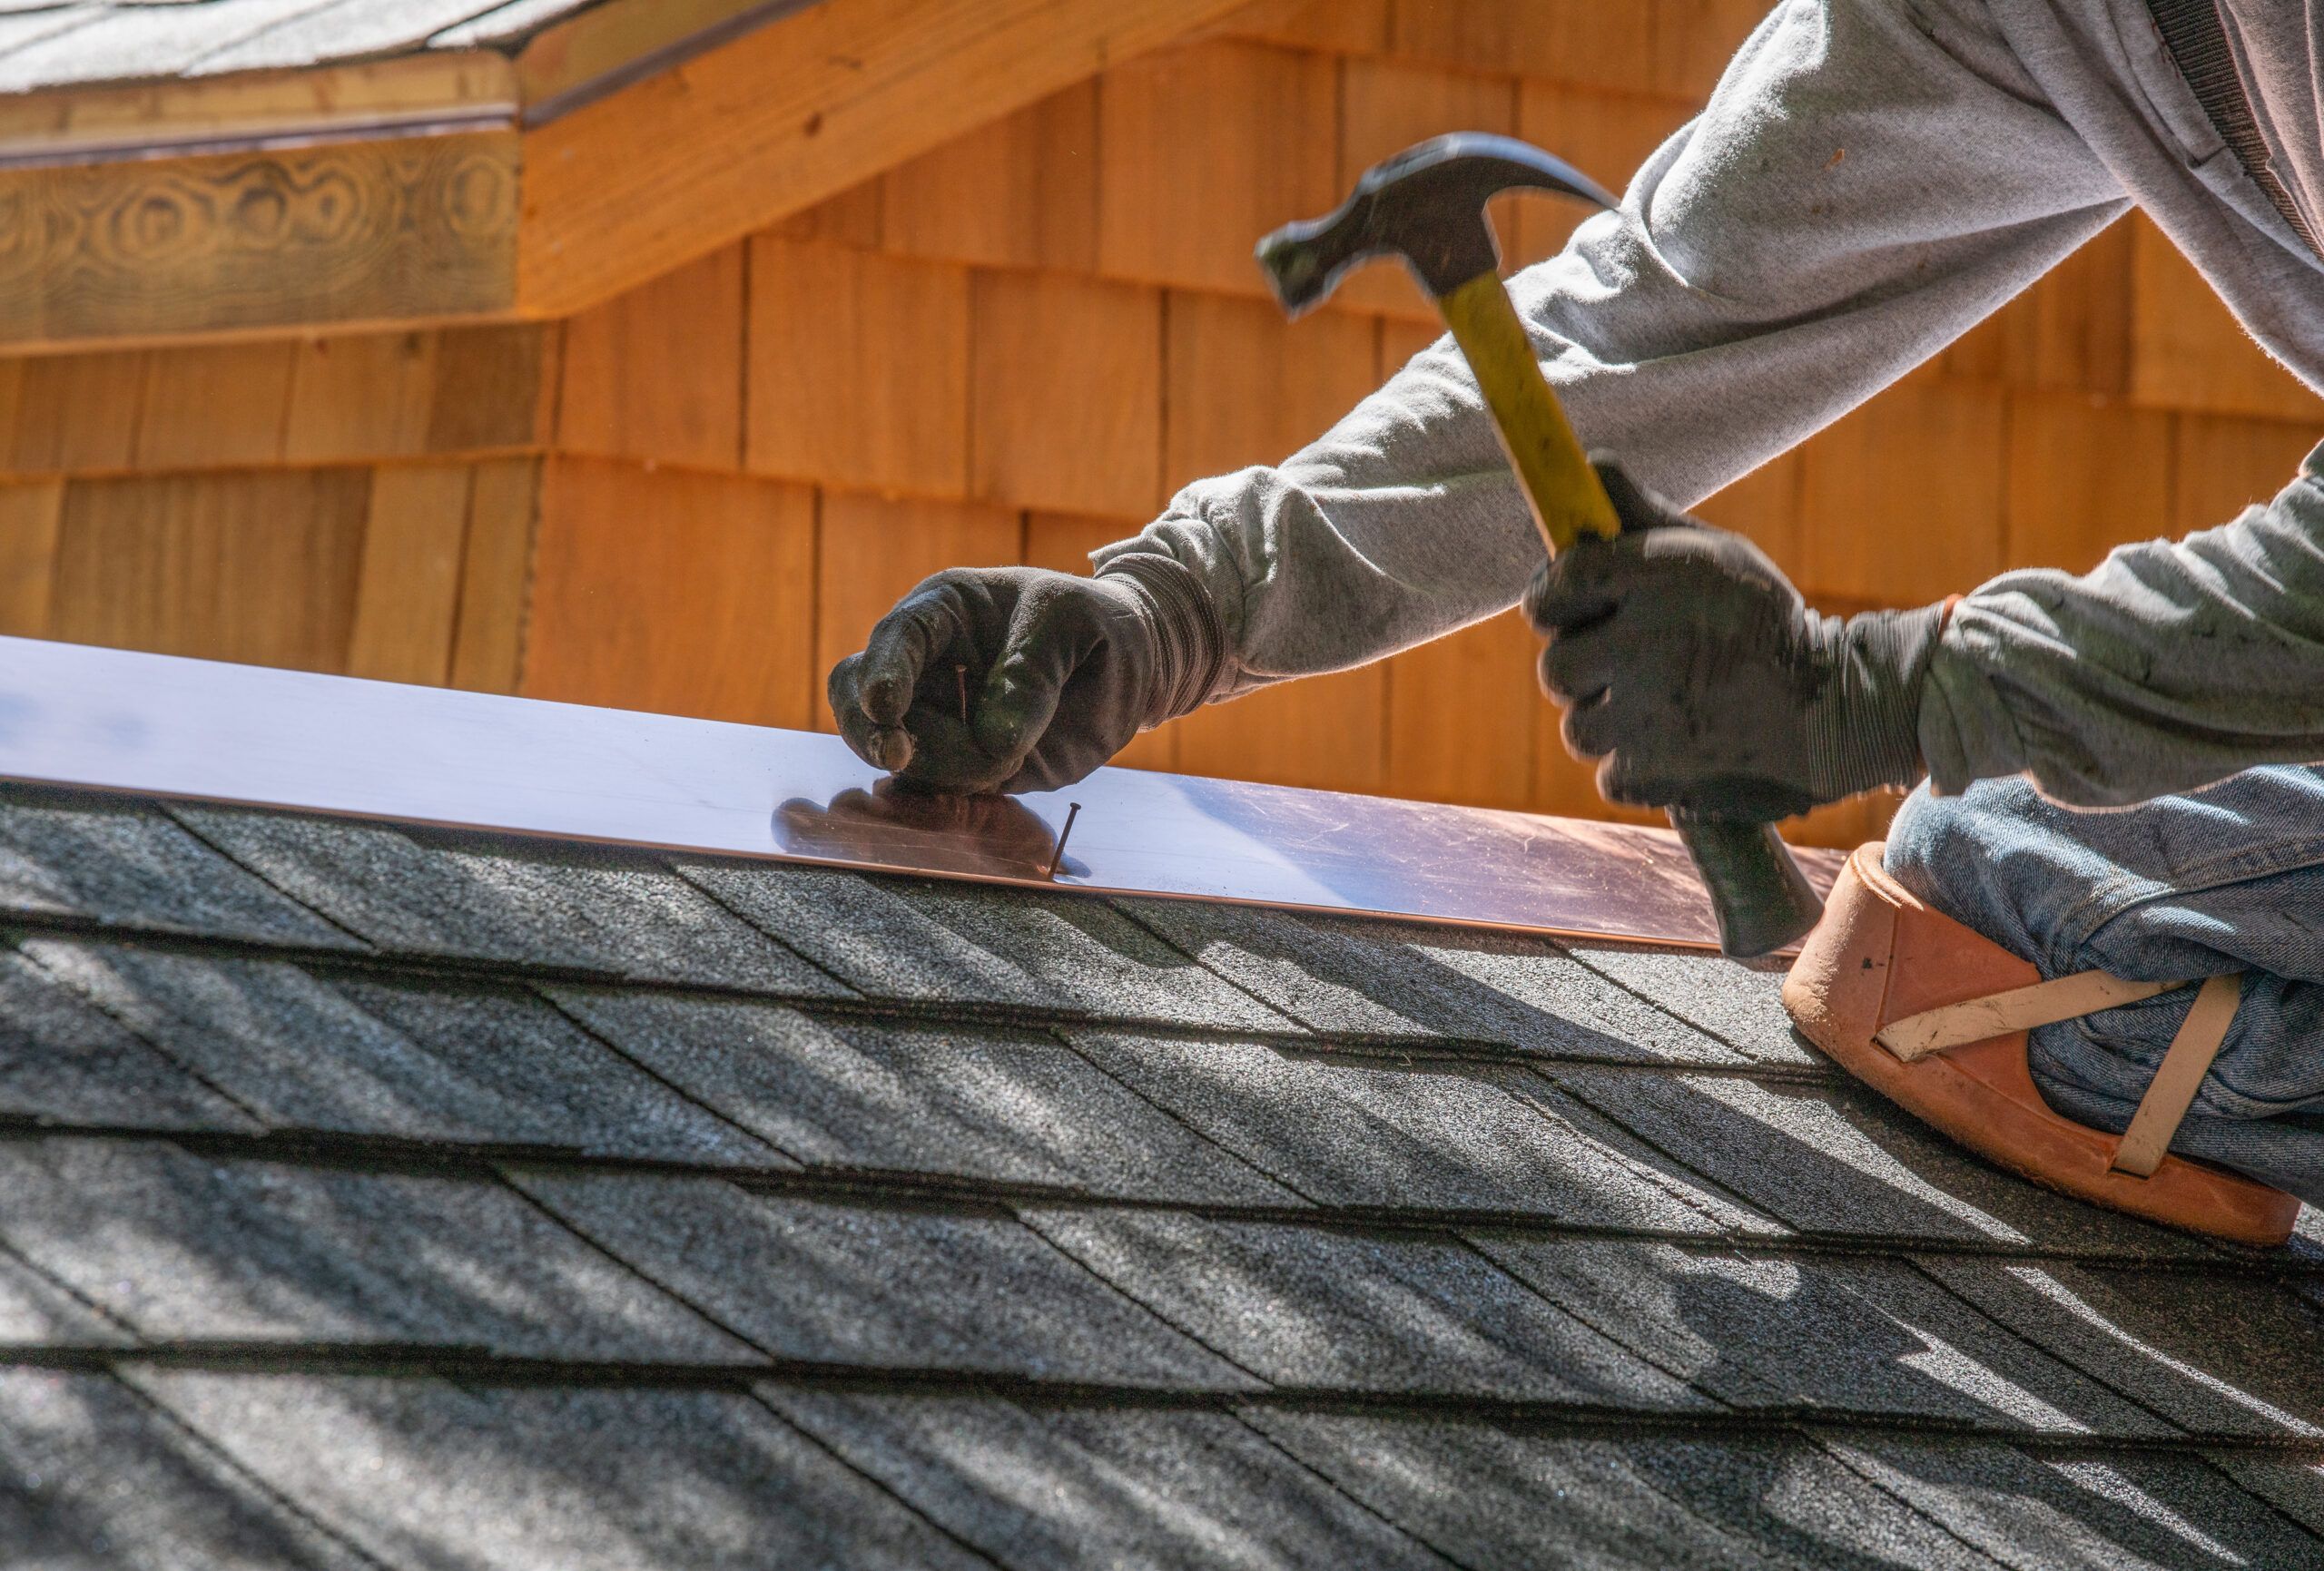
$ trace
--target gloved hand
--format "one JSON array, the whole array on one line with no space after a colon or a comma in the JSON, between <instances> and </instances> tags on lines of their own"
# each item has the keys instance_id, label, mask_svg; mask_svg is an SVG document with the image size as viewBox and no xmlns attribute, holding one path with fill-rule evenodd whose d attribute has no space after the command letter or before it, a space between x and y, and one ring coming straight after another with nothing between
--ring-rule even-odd
<instances>
[{"instance_id":1,"label":"gloved hand","mask_svg":"<svg viewBox=\"0 0 2324 1571\"><path fill-rule=\"evenodd\" d=\"M1617 464L1597 464L1625 531L1613 541L1587 537L1540 570L1523 602L1525 613L1547 642L1539 665L1543 692L1566 707L1561 733L1575 756L1600 759L1599 785L1609 799L1737 821L1772 821L1871 788L1911 783L1923 769L1916 733L1920 692L1948 606L1838 618L1812 612L1777 565L1747 538L1697 522L1632 482Z\"/></svg>"},{"instance_id":2,"label":"gloved hand","mask_svg":"<svg viewBox=\"0 0 2324 1571\"><path fill-rule=\"evenodd\" d=\"M827 695L843 737L857 756L912 785L952 792L1043 791L1077 781L1109 760L1142 729L1187 712L1206 699L1224 659L1224 636L1205 591L1184 565L1160 554L1134 553L1116 558L1094 579L1032 568L953 569L928 577L876 623L862 652L842 660L830 673ZM963 682L969 718L961 717Z\"/></svg>"}]
</instances>

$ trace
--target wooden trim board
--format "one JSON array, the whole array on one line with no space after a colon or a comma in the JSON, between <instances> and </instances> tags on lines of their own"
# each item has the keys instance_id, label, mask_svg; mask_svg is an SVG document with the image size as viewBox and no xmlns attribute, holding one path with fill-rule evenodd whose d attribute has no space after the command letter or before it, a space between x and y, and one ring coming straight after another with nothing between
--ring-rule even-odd
<instances>
[{"instance_id":1,"label":"wooden trim board","mask_svg":"<svg viewBox=\"0 0 2324 1571\"><path fill-rule=\"evenodd\" d=\"M438 51L358 64L251 73L92 88L54 89L0 98L0 166L74 163L228 151L241 145L337 140L444 126L513 126L517 116L519 72L507 56L489 51Z\"/></svg>"},{"instance_id":2,"label":"wooden trim board","mask_svg":"<svg viewBox=\"0 0 2324 1571\"><path fill-rule=\"evenodd\" d=\"M512 299L519 201L518 134L499 131L137 162L0 170L0 342L21 348L162 339L314 326L460 319L507 314Z\"/></svg>"}]
</instances>

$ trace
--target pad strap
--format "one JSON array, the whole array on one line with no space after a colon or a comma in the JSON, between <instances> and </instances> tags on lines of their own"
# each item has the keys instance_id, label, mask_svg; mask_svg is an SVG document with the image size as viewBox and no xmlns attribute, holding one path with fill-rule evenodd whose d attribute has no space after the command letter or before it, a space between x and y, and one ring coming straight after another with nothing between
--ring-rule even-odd
<instances>
[{"instance_id":1,"label":"pad strap","mask_svg":"<svg viewBox=\"0 0 2324 1571\"><path fill-rule=\"evenodd\" d=\"M2083 1016L2191 985L2186 981L2141 982L2092 970L1914 1014L1891 1023L1876 1035L1874 1040L1905 1063L1992 1038ZM2144 1179L2156 1172L2229 1031L2240 1005L2241 975L2233 972L2205 980L2119 1143L2112 1170Z\"/></svg>"},{"instance_id":2,"label":"pad strap","mask_svg":"<svg viewBox=\"0 0 2324 1571\"><path fill-rule=\"evenodd\" d=\"M2142 1178L2151 1176L2161 1164L2176 1132L2226 1036L2240 1006L2241 975L2231 973L2205 980L2186 1018L2170 1046L2120 1143L2112 1166L2115 1171Z\"/></svg>"},{"instance_id":3,"label":"pad strap","mask_svg":"<svg viewBox=\"0 0 2324 1571\"><path fill-rule=\"evenodd\" d=\"M2098 970L2067 976L1918 1013L1891 1023L1876 1035L1875 1041L1903 1061L1911 1062L1930 1055L2019 1031L2058 1023L2156 996L2188 984L2181 982L2133 982Z\"/></svg>"}]
</instances>

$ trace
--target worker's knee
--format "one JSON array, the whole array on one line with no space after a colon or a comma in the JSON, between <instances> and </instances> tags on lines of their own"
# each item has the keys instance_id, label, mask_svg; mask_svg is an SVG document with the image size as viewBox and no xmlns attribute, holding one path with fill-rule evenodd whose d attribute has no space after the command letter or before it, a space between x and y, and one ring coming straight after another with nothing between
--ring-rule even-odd
<instances>
[{"instance_id":1,"label":"worker's knee","mask_svg":"<svg viewBox=\"0 0 2324 1571\"><path fill-rule=\"evenodd\" d=\"M2016 954L2040 960L2034 937L2028 928L2025 892L2016 887L2014 870L2030 849L2029 840L2038 836L2038 795L2022 780L1979 781L1963 793L1939 798L1923 785L1910 795L1889 826L1885 859L1886 870L1915 896Z\"/></svg>"}]
</instances>

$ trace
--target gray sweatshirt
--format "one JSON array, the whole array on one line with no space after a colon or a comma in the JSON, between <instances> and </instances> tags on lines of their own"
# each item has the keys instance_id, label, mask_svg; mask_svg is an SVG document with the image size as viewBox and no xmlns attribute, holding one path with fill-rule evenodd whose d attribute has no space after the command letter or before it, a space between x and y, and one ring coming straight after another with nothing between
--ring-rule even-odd
<instances>
[{"instance_id":1,"label":"gray sweatshirt","mask_svg":"<svg viewBox=\"0 0 2324 1571\"><path fill-rule=\"evenodd\" d=\"M1745 44L1703 113L1647 160L1619 211L1588 221L1561 255L1512 282L1541 360L1586 444L1619 454L1639 479L1685 506L1699 500L1830 423L1947 345L2127 211L2142 206L2197 265L2255 338L2312 387L2324 388L2324 264L2225 146L2162 44L2142 0L1786 0ZM2194 786L2257 762L2324 760L2324 457L2270 506L2181 542L2129 546L2089 575L2018 571L1991 581L1956 612L1932 666L1919 731L1938 789L2022 771L2067 801L2108 804ZM1097 555L1162 550L1192 569L1218 610L1228 657L1213 698L1370 662L1512 605L1541 559L1530 520L1458 352L1441 341L1290 460L1191 484L1141 535ZM2230 34L2281 179L2307 214L2324 214L2324 159L2316 107L2324 54L2324 0L2222 0Z\"/></svg>"}]
</instances>

